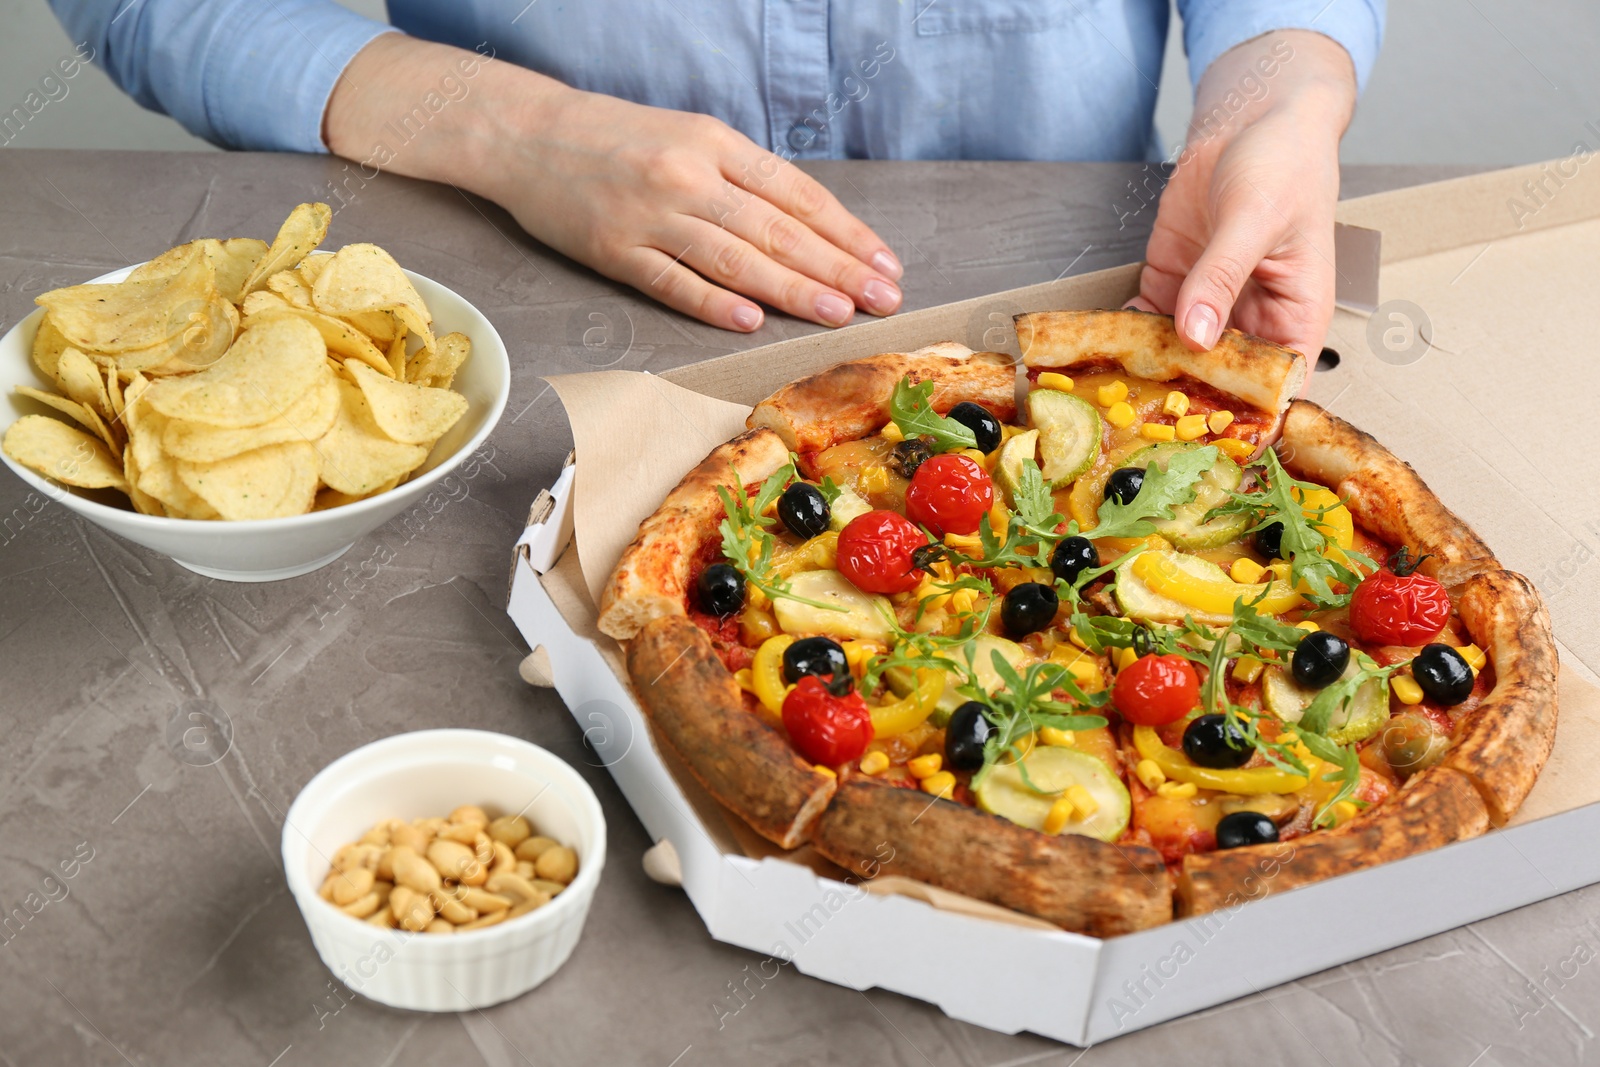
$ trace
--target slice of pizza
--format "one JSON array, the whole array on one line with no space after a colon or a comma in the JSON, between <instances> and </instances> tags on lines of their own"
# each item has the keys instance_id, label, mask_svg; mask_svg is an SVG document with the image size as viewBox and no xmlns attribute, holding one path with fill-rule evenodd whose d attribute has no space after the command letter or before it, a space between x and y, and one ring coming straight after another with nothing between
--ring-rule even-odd
<instances>
[{"instance_id":1,"label":"slice of pizza","mask_svg":"<svg viewBox=\"0 0 1600 1067\"><path fill-rule=\"evenodd\" d=\"M895 873L1103 937L1234 904L1478 834L1515 812L1547 758L1555 730L1555 654L1544 609L1528 581L1507 571L1406 465L1369 437L1297 395L1306 373L1300 354L1229 330L1208 353L1184 349L1167 317L1124 311L1042 313L1017 318L1027 389L1010 358L949 343L851 361L784 387L753 410L746 433L714 450L644 523L613 574L601 602L600 629L625 643L631 682L656 730L712 796L780 847L811 846L850 870Z\"/></svg>"}]
</instances>

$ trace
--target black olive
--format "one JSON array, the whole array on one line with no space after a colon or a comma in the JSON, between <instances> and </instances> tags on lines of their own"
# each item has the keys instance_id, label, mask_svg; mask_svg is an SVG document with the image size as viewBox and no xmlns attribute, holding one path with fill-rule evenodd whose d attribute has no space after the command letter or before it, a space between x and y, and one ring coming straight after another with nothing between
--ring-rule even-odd
<instances>
[{"instance_id":1,"label":"black olive","mask_svg":"<svg viewBox=\"0 0 1600 1067\"><path fill-rule=\"evenodd\" d=\"M1253 750L1236 721L1230 716L1219 714L1206 714L1193 719L1185 729L1182 740L1183 751L1193 763L1203 767L1219 769L1236 768L1242 766L1250 760Z\"/></svg>"},{"instance_id":2,"label":"black olive","mask_svg":"<svg viewBox=\"0 0 1600 1067\"><path fill-rule=\"evenodd\" d=\"M848 661L841 645L828 637L816 636L796 640L784 650L782 658L782 675L786 683L795 685L804 675L835 676L849 674Z\"/></svg>"},{"instance_id":3,"label":"black olive","mask_svg":"<svg viewBox=\"0 0 1600 1067\"><path fill-rule=\"evenodd\" d=\"M1100 566L1098 553L1092 541L1082 536L1070 536L1058 542L1050 555L1050 566L1055 577L1072 584L1083 571Z\"/></svg>"},{"instance_id":4,"label":"black olive","mask_svg":"<svg viewBox=\"0 0 1600 1067\"><path fill-rule=\"evenodd\" d=\"M968 401L957 404L948 412L948 417L971 429L976 437L976 448L987 455L1000 446L1002 434L1001 424L988 410L973 402Z\"/></svg>"},{"instance_id":5,"label":"black olive","mask_svg":"<svg viewBox=\"0 0 1600 1067\"><path fill-rule=\"evenodd\" d=\"M1126 467L1113 471L1106 482L1105 499L1113 499L1122 504L1131 503L1137 496L1143 484L1145 473L1143 469L1135 467Z\"/></svg>"},{"instance_id":6,"label":"black olive","mask_svg":"<svg viewBox=\"0 0 1600 1067\"><path fill-rule=\"evenodd\" d=\"M725 563L717 563L706 568L701 574L697 582L698 601L703 611L711 615L726 616L738 612L743 608L745 600L745 579L732 565Z\"/></svg>"},{"instance_id":7,"label":"black olive","mask_svg":"<svg viewBox=\"0 0 1600 1067\"><path fill-rule=\"evenodd\" d=\"M827 531L832 510L818 487L806 482L795 482L784 491L777 504L777 513L784 526L794 535L803 539L813 538Z\"/></svg>"},{"instance_id":8,"label":"black olive","mask_svg":"<svg viewBox=\"0 0 1600 1067\"><path fill-rule=\"evenodd\" d=\"M1006 593L1002 603L1001 618L1005 630L1014 638L1020 638L1047 627L1054 618L1058 607L1058 596L1051 586L1035 582L1029 582L1016 586Z\"/></svg>"},{"instance_id":9,"label":"black olive","mask_svg":"<svg viewBox=\"0 0 1600 1067\"><path fill-rule=\"evenodd\" d=\"M888 458L888 465L902 476L908 479L912 478L921 464L933 455L931 448L920 439L906 439L896 444Z\"/></svg>"},{"instance_id":10,"label":"black olive","mask_svg":"<svg viewBox=\"0 0 1600 1067\"><path fill-rule=\"evenodd\" d=\"M1136 656L1141 658L1148 655L1154 655L1157 651L1157 642L1154 634L1147 627L1138 627L1132 633L1132 648Z\"/></svg>"},{"instance_id":11,"label":"black olive","mask_svg":"<svg viewBox=\"0 0 1600 1067\"><path fill-rule=\"evenodd\" d=\"M1350 648L1347 642L1333 633L1318 630L1309 633L1301 639L1293 654L1291 667L1294 680L1305 688L1323 688L1340 678L1350 663Z\"/></svg>"},{"instance_id":12,"label":"black olive","mask_svg":"<svg viewBox=\"0 0 1600 1067\"><path fill-rule=\"evenodd\" d=\"M1271 522L1257 529L1253 536L1255 548L1262 556L1269 560L1284 558L1282 551L1282 540L1284 528L1281 522Z\"/></svg>"},{"instance_id":13,"label":"black olive","mask_svg":"<svg viewBox=\"0 0 1600 1067\"><path fill-rule=\"evenodd\" d=\"M1276 842L1279 838L1277 826L1269 817L1262 813L1250 811L1239 811L1225 816L1218 822L1215 833L1218 849L1224 849Z\"/></svg>"},{"instance_id":14,"label":"black olive","mask_svg":"<svg viewBox=\"0 0 1600 1067\"><path fill-rule=\"evenodd\" d=\"M977 701L967 701L955 709L946 725L945 746L945 763L951 770L975 771L983 765L985 744L994 728L985 715L985 706Z\"/></svg>"},{"instance_id":15,"label":"black olive","mask_svg":"<svg viewBox=\"0 0 1600 1067\"><path fill-rule=\"evenodd\" d=\"M1441 705L1450 706L1463 702L1471 694L1474 684L1474 675L1470 666L1461 654L1453 647L1439 643L1432 643L1422 648L1411 664L1413 677L1429 699Z\"/></svg>"}]
</instances>

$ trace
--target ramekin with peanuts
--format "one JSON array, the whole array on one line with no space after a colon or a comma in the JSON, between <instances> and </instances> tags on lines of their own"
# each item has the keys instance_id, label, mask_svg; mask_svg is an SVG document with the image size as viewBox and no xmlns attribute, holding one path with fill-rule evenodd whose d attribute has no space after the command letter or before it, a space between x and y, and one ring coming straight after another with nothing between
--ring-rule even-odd
<instances>
[{"instance_id":1,"label":"ramekin with peanuts","mask_svg":"<svg viewBox=\"0 0 1600 1067\"><path fill-rule=\"evenodd\" d=\"M319 889L319 896L347 914L377 926L416 932L447 934L491 927L538 909L560 894L578 873L578 853L553 839L535 833L528 819L519 814L492 818L481 805L462 805L445 817L384 820L333 854L330 870Z\"/></svg>"}]
</instances>

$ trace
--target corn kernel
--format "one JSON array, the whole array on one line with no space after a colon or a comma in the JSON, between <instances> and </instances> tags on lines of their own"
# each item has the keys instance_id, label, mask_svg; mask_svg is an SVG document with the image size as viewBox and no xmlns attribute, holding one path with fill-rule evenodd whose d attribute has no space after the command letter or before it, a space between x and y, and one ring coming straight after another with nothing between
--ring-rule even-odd
<instances>
[{"instance_id":1,"label":"corn kernel","mask_svg":"<svg viewBox=\"0 0 1600 1067\"><path fill-rule=\"evenodd\" d=\"M977 591L972 589L960 589L950 595L950 609L958 613L969 613L975 611Z\"/></svg>"},{"instance_id":2,"label":"corn kernel","mask_svg":"<svg viewBox=\"0 0 1600 1067\"><path fill-rule=\"evenodd\" d=\"M880 750L869 752L863 756L859 765L862 772L870 776L878 775L888 768L890 761L888 755L884 752Z\"/></svg>"},{"instance_id":3,"label":"corn kernel","mask_svg":"<svg viewBox=\"0 0 1600 1067\"><path fill-rule=\"evenodd\" d=\"M1356 804L1348 800L1343 800L1336 803L1333 807L1333 812L1338 824L1343 824L1358 815L1360 810Z\"/></svg>"},{"instance_id":4,"label":"corn kernel","mask_svg":"<svg viewBox=\"0 0 1600 1067\"><path fill-rule=\"evenodd\" d=\"M1043 832L1053 835L1060 834L1075 814L1074 805L1065 796L1054 801L1047 813L1042 826Z\"/></svg>"},{"instance_id":5,"label":"corn kernel","mask_svg":"<svg viewBox=\"0 0 1600 1067\"><path fill-rule=\"evenodd\" d=\"M1247 557L1240 557L1233 562L1229 569L1229 574L1233 581L1241 584L1254 585L1261 581L1262 576L1266 569L1262 565Z\"/></svg>"},{"instance_id":6,"label":"corn kernel","mask_svg":"<svg viewBox=\"0 0 1600 1067\"><path fill-rule=\"evenodd\" d=\"M956 784L956 780L953 774L947 771L940 771L921 780L920 786L923 791L931 795L947 798L951 797Z\"/></svg>"},{"instance_id":7,"label":"corn kernel","mask_svg":"<svg viewBox=\"0 0 1600 1067\"><path fill-rule=\"evenodd\" d=\"M1084 639L1075 628L1069 631L1068 636L1070 643L1082 650L1088 651L1088 646Z\"/></svg>"},{"instance_id":8,"label":"corn kernel","mask_svg":"<svg viewBox=\"0 0 1600 1067\"><path fill-rule=\"evenodd\" d=\"M1036 380L1036 385L1041 388L1070 392L1074 389L1075 384L1072 378L1062 373L1046 371L1040 374Z\"/></svg>"},{"instance_id":9,"label":"corn kernel","mask_svg":"<svg viewBox=\"0 0 1600 1067\"><path fill-rule=\"evenodd\" d=\"M1081 818L1088 818L1094 815L1099 809L1099 803L1084 785L1073 785L1067 789L1065 797L1071 804Z\"/></svg>"},{"instance_id":10,"label":"corn kernel","mask_svg":"<svg viewBox=\"0 0 1600 1067\"><path fill-rule=\"evenodd\" d=\"M966 552L981 552L982 546L981 537L975 534L969 535L964 535L952 533L947 533L944 538L945 544L952 548Z\"/></svg>"},{"instance_id":11,"label":"corn kernel","mask_svg":"<svg viewBox=\"0 0 1600 1067\"><path fill-rule=\"evenodd\" d=\"M889 471L883 466L874 465L863 468L860 475L860 486L866 493L883 493L889 488Z\"/></svg>"},{"instance_id":12,"label":"corn kernel","mask_svg":"<svg viewBox=\"0 0 1600 1067\"><path fill-rule=\"evenodd\" d=\"M1067 747L1075 746L1075 735L1070 731L1047 726L1041 728L1038 733L1040 741L1045 745Z\"/></svg>"},{"instance_id":13,"label":"corn kernel","mask_svg":"<svg viewBox=\"0 0 1600 1067\"><path fill-rule=\"evenodd\" d=\"M1424 697L1423 690L1412 676L1396 674L1390 677L1390 687L1395 696L1405 705L1415 705L1421 702Z\"/></svg>"},{"instance_id":14,"label":"corn kernel","mask_svg":"<svg viewBox=\"0 0 1600 1067\"><path fill-rule=\"evenodd\" d=\"M1151 792L1155 792L1166 780L1165 775L1154 761L1149 759L1143 759L1134 767L1134 772L1139 781Z\"/></svg>"},{"instance_id":15,"label":"corn kernel","mask_svg":"<svg viewBox=\"0 0 1600 1067\"><path fill-rule=\"evenodd\" d=\"M1475 671L1480 671L1486 664L1487 660L1485 652L1474 643L1457 648L1457 651Z\"/></svg>"},{"instance_id":16,"label":"corn kernel","mask_svg":"<svg viewBox=\"0 0 1600 1067\"><path fill-rule=\"evenodd\" d=\"M891 421L881 429L880 435L891 442L899 443L905 439L904 433L897 424Z\"/></svg>"},{"instance_id":17,"label":"corn kernel","mask_svg":"<svg viewBox=\"0 0 1600 1067\"><path fill-rule=\"evenodd\" d=\"M813 766L813 770L820 775L831 778L837 778L837 774L833 769L821 764L817 764Z\"/></svg>"},{"instance_id":18,"label":"corn kernel","mask_svg":"<svg viewBox=\"0 0 1600 1067\"><path fill-rule=\"evenodd\" d=\"M1108 408L1126 399L1129 390L1127 384L1122 381L1114 381L1100 386L1097 391L1097 398L1100 405Z\"/></svg>"},{"instance_id":19,"label":"corn kernel","mask_svg":"<svg viewBox=\"0 0 1600 1067\"><path fill-rule=\"evenodd\" d=\"M1174 390L1168 392L1164 400L1163 409L1165 413L1179 418L1187 414L1190 404L1189 398L1181 391Z\"/></svg>"},{"instance_id":20,"label":"corn kernel","mask_svg":"<svg viewBox=\"0 0 1600 1067\"><path fill-rule=\"evenodd\" d=\"M1013 745L1020 757L1024 758L1031 753L1033 749L1038 743L1038 737L1036 733L1030 732L1014 740Z\"/></svg>"},{"instance_id":21,"label":"corn kernel","mask_svg":"<svg viewBox=\"0 0 1600 1067\"><path fill-rule=\"evenodd\" d=\"M1099 692L1105 688L1104 675L1098 663L1082 651L1062 646L1053 650L1049 656L1050 661L1064 666L1075 682L1087 692Z\"/></svg>"},{"instance_id":22,"label":"corn kernel","mask_svg":"<svg viewBox=\"0 0 1600 1067\"><path fill-rule=\"evenodd\" d=\"M1162 442L1168 442L1175 439L1175 428L1171 425L1152 423L1146 423L1140 426L1140 435L1147 439Z\"/></svg>"},{"instance_id":23,"label":"corn kernel","mask_svg":"<svg viewBox=\"0 0 1600 1067\"><path fill-rule=\"evenodd\" d=\"M1257 447L1249 442L1233 438L1218 438L1211 442L1225 454L1236 461L1245 459L1254 454Z\"/></svg>"},{"instance_id":24,"label":"corn kernel","mask_svg":"<svg viewBox=\"0 0 1600 1067\"><path fill-rule=\"evenodd\" d=\"M1138 659L1137 653L1131 648L1118 648L1113 650L1111 654L1117 670L1125 670Z\"/></svg>"},{"instance_id":25,"label":"corn kernel","mask_svg":"<svg viewBox=\"0 0 1600 1067\"><path fill-rule=\"evenodd\" d=\"M1193 441L1205 435L1207 431L1206 421L1204 415L1195 414L1180 416L1175 423L1176 434L1178 439L1184 441Z\"/></svg>"},{"instance_id":26,"label":"corn kernel","mask_svg":"<svg viewBox=\"0 0 1600 1067\"><path fill-rule=\"evenodd\" d=\"M987 471L989 469L988 458L986 454L976 448L961 449L959 454L971 460L978 465L980 469Z\"/></svg>"},{"instance_id":27,"label":"corn kernel","mask_svg":"<svg viewBox=\"0 0 1600 1067\"><path fill-rule=\"evenodd\" d=\"M1234 666L1232 672L1234 679L1245 685L1254 683L1261 675L1264 669L1264 663L1258 657L1247 655L1239 657Z\"/></svg>"},{"instance_id":28,"label":"corn kernel","mask_svg":"<svg viewBox=\"0 0 1600 1067\"><path fill-rule=\"evenodd\" d=\"M1294 626L1307 632L1316 632L1320 630L1320 626L1315 621L1307 619L1297 622Z\"/></svg>"},{"instance_id":29,"label":"corn kernel","mask_svg":"<svg viewBox=\"0 0 1600 1067\"><path fill-rule=\"evenodd\" d=\"M1123 401L1117 401L1109 405L1105 418L1118 428L1126 428L1134 422L1136 416L1132 407Z\"/></svg>"},{"instance_id":30,"label":"corn kernel","mask_svg":"<svg viewBox=\"0 0 1600 1067\"><path fill-rule=\"evenodd\" d=\"M1159 796L1170 799L1188 799L1194 797L1197 793L1197 786L1191 782L1174 782L1168 781L1159 786L1156 791Z\"/></svg>"},{"instance_id":31,"label":"corn kernel","mask_svg":"<svg viewBox=\"0 0 1600 1067\"><path fill-rule=\"evenodd\" d=\"M925 755L916 757L908 761L907 766L908 770L912 776L918 779L925 779L934 775L940 771L942 763L942 756L938 753L930 753Z\"/></svg>"},{"instance_id":32,"label":"corn kernel","mask_svg":"<svg viewBox=\"0 0 1600 1067\"><path fill-rule=\"evenodd\" d=\"M1273 581L1288 582L1292 574L1291 564L1286 561L1278 561L1269 565L1265 570L1271 574Z\"/></svg>"},{"instance_id":33,"label":"corn kernel","mask_svg":"<svg viewBox=\"0 0 1600 1067\"><path fill-rule=\"evenodd\" d=\"M1218 410L1209 414L1206 419L1209 429L1214 433L1220 433L1233 423L1235 416L1230 410Z\"/></svg>"}]
</instances>

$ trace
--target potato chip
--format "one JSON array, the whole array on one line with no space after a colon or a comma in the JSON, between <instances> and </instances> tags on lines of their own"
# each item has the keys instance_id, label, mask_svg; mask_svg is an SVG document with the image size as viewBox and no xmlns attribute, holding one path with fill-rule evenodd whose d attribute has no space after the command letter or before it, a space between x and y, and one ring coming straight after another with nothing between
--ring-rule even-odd
<instances>
[{"instance_id":1,"label":"potato chip","mask_svg":"<svg viewBox=\"0 0 1600 1067\"><path fill-rule=\"evenodd\" d=\"M398 322L393 314L386 311L355 312L334 316L353 326L376 343L381 345L390 343L398 336L403 336L407 329Z\"/></svg>"},{"instance_id":2,"label":"potato chip","mask_svg":"<svg viewBox=\"0 0 1600 1067\"><path fill-rule=\"evenodd\" d=\"M150 385L143 395L150 406L166 416L231 428L257 425L282 413L308 390L323 372L326 347L315 327L296 317L265 322L245 330L222 358L203 371L179 377L165 378Z\"/></svg>"},{"instance_id":3,"label":"potato chip","mask_svg":"<svg viewBox=\"0 0 1600 1067\"><path fill-rule=\"evenodd\" d=\"M433 346L420 349L405 372L404 379L413 383L439 389L449 389L457 371L470 355L470 341L464 334L454 332L438 338Z\"/></svg>"},{"instance_id":4,"label":"potato chip","mask_svg":"<svg viewBox=\"0 0 1600 1067\"><path fill-rule=\"evenodd\" d=\"M199 307L189 309L186 314L189 325L179 334L163 345L152 349L121 353L113 356L119 373L126 374L139 370L154 377L188 373L204 369L221 358L237 337L240 321L238 313L232 304L218 296Z\"/></svg>"},{"instance_id":5,"label":"potato chip","mask_svg":"<svg viewBox=\"0 0 1600 1067\"><path fill-rule=\"evenodd\" d=\"M139 488L139 477L140 473L133 451L130 447L124 451L123 459L125 480L128 486L127 493L136 511L146 515L164 516L168 513L162 503Z\"/></svg>"},{"instance_id":6,"label":"potato chip","mask_svg":"<svg viewBox=\"0 0 1600 1067\"><path fill-rule=\"evenodd\" d=\"M53 290L37 297L35 302L49 309L50 319L72 345L84 351L112 354L160 345L190 326L186 312L216 294L212 269L201 248L193 248L179 270L172 275L106 284L88 284Z\"/></svg>"},{"instance_id":7,"label":"potato chip","mask_svg":"<svg viewBox=\"0 0 1600 1067\"><path fill-rule=\"evenodd\" d=\"M304 283L298 273L292 270L284 270L266 279L266 289L280 296L290 306L309 309L312 305L311 290Z\"/></svg>"},{"instance_id":8,"label":"potato chip","mask_svg":"<svg viewBox=\"0 0 1600 1067\"><path fill-rule=\"evenodd\" d=\"M108 373L106 379L107 390L112 412L113 422L120 422L124 410L125 402L121 384L120 373Z\"/></svg>"},{"instance_id":9,"label":"potato chip","mask_svg":"<svg viewBox=\"0 0 1600 1067\"><path fill-rule=\"evenodd\" d=\"M316 445L321 480L336 491L358 498L379 491L379 487L408 473L426 461L429 449L426 445L396 442L384 433L375 419L367 397L360 388L342 379L337 379L341 405L338 420Z\"/></svg>"},{"instance_id":10,"label":"potato chip","mask_svg":"<svg viewBox=\"0 0 1600 1067\"><path fill-rule=\"evenodd\" d=\"M54 324L47 312L39 323L32 346L31 353L34 364L45 377L53 380L57 378L57 366L62 352L71 344Z\"/></svg>"},{"instance_id":11,"label":"potato chip","mask_svg":"<svg viewBox=\"0 0 1600 1067\"><path fill-rule=\"evenodd\" d=\"M318 491L312 511L321 511L353 503L379 495L396 487L406 478L402 475L380 485L366 493L358 495L347 494L326 486Z\"/></svg>"},{"instance_id":12,"label":"potato chip","mask_svg":"<svg viewBox=\"0 0 1600 1067\"><path fill-rule=\"evenodd\" d=\"M84 488L114 488L126 491L127 485L120 459L113 456L100 439L54 418L41 415L25 415L8 428L0 445L4 452L19 463L61 483Z\"/></svg>"},{"instance_id":13,"label":"potato chip","mask_svg":"<svg viewBox=\"0 0 1600 1067\"><path fill-rule=\"evenodd\" d=\"M309 442L295 441L271 445L208 464L200 464L179 460L176 465L179 480L214 508L225 519L238 521L284 517L306 513L311 509L318 483L317 451Z\"/></svg>"},{"instance_id":14,"label":"potato chip","mask_svg":"<svg viewBox=\"0 0 1600 1067\"><path fill-rule=\"evenodd\" d=\"M296 269L302 281L308 289L313 286L317 278L331 259L331 254L312 254L306 256L300 263Z\"/></svg>"},{"instance_id":15,"label":"potato chip","mask_svg":"<svg viewBox=\"0 0 1600 1067\"><path fill-rule=\"evenodd\" d=\"M102 369L76 348L69 348L64 351L58 364L57 375L66 396L105 417L113 417Z\"/></svg>"},{"instance_id":16,"label":"potato chip","mask_svg":"<svg viewBox=\"0 0 1600 1067\"><path fill-rule=\"evenodd\" d=\"M247 295L238 309L246 320L251 316L267 309L282 308L289 306L287 301L280 294L264 289Z\"/></svg>"},{"instance_id":17,"label":"potato chip","mask_svg":"<svg viewBox=\"0 0 1600 1067\"><path fill-rule=\"evenodd\" d=\"M253 238L234 238L223 242L217 242L214 250L208 246L208 253L214 270L216 287L221 295L232 304L237 304L243 299L245 282L268 251L267 242Z\"/></svg>"},{"instance_id":18,"label":"potato chip","mask_svg":"<svg viewBox=\"0 0 1600 1067\"><path fill-rule=\"evenodd\" d=\"M399 382L384 376L362 364L346 361L346 368L365 394L377 424L390 437L400 442L430 445L445 433L466 411L468 404L465 397L453 392Z\"/></svg>"},{"instance_id":19,"label":"potato chip","mask_svg":"<svg viewBox=\"0 0 1600 1067\"><path fill-rule=\"evenodd\" d=\"M109 426L90 408L76 401L27 386L14 386L14 392L29 397L65 414L101 439L113 454L120 456L122 447Z\"/></svg>"},{"instance_id":20,"label":"potato chip","mask_svg":"<svg viewBox=\"0 0 1600 1067\"><path fill-rule=\"evenodd\" d=\"M331 355L356 358L386 374L391 373L389 358L364 336L345 322L307 308L286 306L263 310L248 320L247 325L280 320L286 317L296 317L316 327Z\"/></svg>"},{"instance_id":21,"label":"potato chip","mask_svg":"<svg viewBox=\"0 0 1600 1067\"><path fill-rule=\"evenodd\" d=\"M388 346L387 357L391 371L390 376L401 381L406 380L407 342L407 332L402 326Z\"/></svg>"},{"instance_id":22,"label":"potato chip","mask_svg":"<svg viewBox=\"0 0 1600 1067\"><path fill-rule=\"evenodd\" d=\"M425 344L432 342L431 318L424 303L405 273L385 250L370 244L345 245L332 256L332 260L321 272L313 288L313 302L317 309L337 317L366 312L389 311L412 332L422 337Z\"/></svg>"},{"instance_id":23,"label":"potato chip","mask_svg":"<svg viewBox=\"0 0 1600 1067\"><path fill-rule=\"evenodd\" d=\"M149 386L149 380L140 373L135 373L127 386L123 389L123 399L124 409L122 419L125 433L132 435L135 420L141 416L139 401L144 391ZM148 411L147 407L142 409Z\"/></svg>"},{"instance_id":24,"label":"potato chip","mask_svg":"<svg viewBox=\"0 0 1600 1067\"><path fill-rule=\"evenodd\" d=\"M319 245L325 237L331 218L331 209L324 203L303 203L296 206L282 225L268 250L245 281L241 291L247 295L261 288L272 275L294 267Z\"/></svg>"},{"instance_id":25,"label":"potato chip","mask_svg":"<svg viewBox=\"0 0 1600 1067\"><path fill-rule=\"evenodd\" d=\"M204 499L193 492L180 478L177 471L177 460L164 455L151 468L140 468L139 490L161 504L169 517L199 519L221 519L221 514Z\"/></svg>"},{"instance_id":26,"label":"potato chip","mask_svg":"<svg viewBox=\"0 0 1600 1067\"><path fill-rule=\"evenodd\" d=\"M340 410L340 396L334 375L328 372L283 413L257 426L238 428L225 428L177 419L167 420L161 438L162 448L177 459L195 462L212 462L269 445L298 440L316 442L334 425Z\"/></svg>"}]
</instances>

